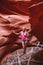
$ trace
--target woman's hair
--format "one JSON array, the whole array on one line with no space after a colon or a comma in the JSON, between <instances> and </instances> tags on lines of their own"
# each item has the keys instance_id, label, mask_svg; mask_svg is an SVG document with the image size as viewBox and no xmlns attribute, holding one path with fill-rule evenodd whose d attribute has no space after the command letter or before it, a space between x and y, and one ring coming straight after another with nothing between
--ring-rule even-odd
<instances>
[{"instance_id":1,"label":"woman's hair","mask_svg":"<svg viewBox=\"0 0 43 65\"><path fill-rule=\"evenodd\" d=\"M22 30L25 30L27 28L23 27L22 26Z\"/></svg>"}]
</instances>

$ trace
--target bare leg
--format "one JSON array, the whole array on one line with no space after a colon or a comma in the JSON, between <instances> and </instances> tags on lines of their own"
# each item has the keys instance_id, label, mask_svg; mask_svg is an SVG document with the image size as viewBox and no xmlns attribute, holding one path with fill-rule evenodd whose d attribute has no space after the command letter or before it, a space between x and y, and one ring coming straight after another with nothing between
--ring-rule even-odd
<instances>
[{"instance_id":1,"label":"bare leg","mask_svg":"<svg viewBox=\"0 0 43 65\"><path fill-rule=\"evenodd\" d=\"M24 50L25 53L25 46L24 42L22 42L22 46Z\"/></svg>"},{"instance_id":2,"label":"bare leg","mask_svg":"<svg viewBox=\"0 0 43 65\"><path fill-rule=\"evenodd\" d=\"M24 53L26 53L26 48L27 44L25 43L24 42L25 48L24 49Z\"/></svg>"},{"instance_id":3,"label":"bare leg","mask_svg":"<svg viewBox=\"0 0 43 65\"><path fill-rule=\"evenodd\" d=\"M22 46L24 50L24 53L26 53L26 43L24 42L22 42Z\"/></svg>"}]
</instances>

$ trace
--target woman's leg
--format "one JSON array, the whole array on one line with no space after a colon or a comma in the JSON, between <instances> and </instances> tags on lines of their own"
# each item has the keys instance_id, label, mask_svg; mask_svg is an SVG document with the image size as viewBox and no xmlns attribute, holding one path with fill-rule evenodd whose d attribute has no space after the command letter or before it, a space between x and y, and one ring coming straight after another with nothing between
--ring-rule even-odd
<instances>
[{"instance_id":1,"label":"woman's leg","mask_svg":"<svg viewBox=\"0 0 43 65\"><path fill-rule=\"evenodd\" d=\"M22 41L22 46L24 50L24 53L26 53L26 42L24 41Z\"/></svg>"},{"instance_id":2,"label":"woman's leg","mask_svg":"<svg viewBox=\"0 0 43 65\"><path fill-rule=\"evenodd\" d=\"M24 48L24 53L26 53L26 43L24 43L25 47Z\"/></svg>"},{"instance_id":3,"label":"woman's leg","mask_svg":"<svg viewBox=\"0 0 43 65\"><path fill-rule=\"evenodd\" d=\"M24 44L25 46L25 50L24 50L26 54L26 51L27 43L27 39Z\"/></svg>"},{"instance_id":4,"label":"woman's leg","mask_svg":"<svg viewBox=\"0 0 43 65\"><path fill-rule=\"evenodd\" d=\"M25 53L26 48L25 47L25 43L26 42L22 41L22 46L24 50L23 54L24 53Z\"/></svg>"}]
</instances>

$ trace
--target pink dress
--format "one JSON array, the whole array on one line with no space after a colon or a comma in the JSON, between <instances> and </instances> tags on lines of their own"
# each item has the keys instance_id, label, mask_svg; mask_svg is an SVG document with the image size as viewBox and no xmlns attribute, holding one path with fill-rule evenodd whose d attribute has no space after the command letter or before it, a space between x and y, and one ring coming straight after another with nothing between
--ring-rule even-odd
<instances>
[{"instance_id":1,"label":"pink dress","mask_svg":"<svg viewBox=\"0 0 43 65\"><path fill-rule=\"evenodd\" d=\"M20 37L21 35L21 40L27 40L27 33L22 31L21 32Z\"/></svg>"}]
</instances>

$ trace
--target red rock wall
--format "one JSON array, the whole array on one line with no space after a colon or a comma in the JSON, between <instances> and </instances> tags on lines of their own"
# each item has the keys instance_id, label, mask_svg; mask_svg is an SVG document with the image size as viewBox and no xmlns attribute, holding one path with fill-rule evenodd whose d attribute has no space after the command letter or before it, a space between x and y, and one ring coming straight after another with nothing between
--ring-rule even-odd
<instances>
[{"instance_id":1,"label":"red rock wall","mask_svg":"<svg viewBox=\"0 0 43 65\"><path fill-rule=\"evenodd\" d=\"M28 10L29 12L28 8L30 1L17 1L19 2L15 1L3 0L1 0L0 3L0 13L5 14L11 14L9 15L14 14L12 15L17 14L29 15L29 14Z\"/></svg>"},{"instance_id":2,"label":"red rock wall","mask_svg":"<svg viewBox=\"0 0 43 65\"><path fill-rule=\"evenodd\" d=\"M41 4L30 8L30 15L31 19L32 31L33 29L32 34L36 35L41 42L43 42L43 4ZM35 4L43 1L41 0L32 0L32 2L30 3Z\"/></svg>"}]
</instances>

